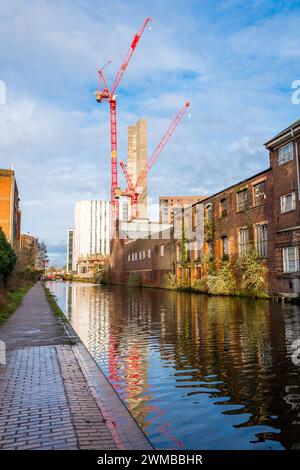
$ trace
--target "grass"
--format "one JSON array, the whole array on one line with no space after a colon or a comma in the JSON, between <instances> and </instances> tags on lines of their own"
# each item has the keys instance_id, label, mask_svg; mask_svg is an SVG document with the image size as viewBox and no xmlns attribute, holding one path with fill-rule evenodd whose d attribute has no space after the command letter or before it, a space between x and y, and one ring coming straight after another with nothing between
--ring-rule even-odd
<instances>
[{"instance_id":1,"label":"grass","mask_svg":"<svg viewBox=\"0 0 300 470\"><path fill-rule=\"evenodd\" d=\"M2 325L17 308L21 303L23 298L29 290L32 287L33 283L29 283L19 288L8 293L7 300L5 304L5 305L0 308L0 325Z\"/></svg>"},{"instance_id":2,"label":"grass","mask_svg":"<svg viewBox=\"0 0 300 470\"><path fill-rule=\"evenodd\" d=\"M47 300L55 316L60 317L63 322L66 322L67 320L65 315L58 305L55 297L44 283L43 285Z\"/></svg>"},{"instance_id":3,"label":"grass","mask_svg":"<svg viewBox=\"0 0 300 470\"><path fill-rule=\"evenodd\" d=\"M55 316L61 318L63 322L66 322L67 321L66 317L64 313L58 305L55 295L52 294L52 293L44 283L43 286L45 291L46 297L51 308Z\"/></svg>"},{"instance_id":4,"label":"grass","mask_svg":"<svg viewBox=\"0 0 300 470\"><path fill-rule=\"evenodd\" d=\"M42 284L44 288L46 297L49 304L55 316L60 318L62 322L67 323L68 323L68 321L65 315L57 303L57 301L56 297L55 297L44 283L42 283ZM73 338L70 338L68 344L71 345L76 345L81 340L77 337Z\"/></svg>"}]
</instances>

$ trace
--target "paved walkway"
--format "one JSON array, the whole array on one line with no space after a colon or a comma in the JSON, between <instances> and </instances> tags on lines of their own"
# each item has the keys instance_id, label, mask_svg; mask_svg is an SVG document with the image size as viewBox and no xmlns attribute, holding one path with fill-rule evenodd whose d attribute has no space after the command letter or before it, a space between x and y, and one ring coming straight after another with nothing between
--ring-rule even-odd
<instances>
[{"instance_id":1,"label":"paved walkway","mask_svg":"<svg viewBox=\"0 0 300 470\"><path fill-rule=\"evenodd\" d=\"M46 299L43 288L38 282L27 294L21 305L0 329L0 339L5 341L7 349L7 366L0 366L0 449L95 449L99 450L128 449L152 449L150 444L103 374L78 338L76 345L70 337L75 335L70 326L65 327L60 318L55 317Z\"/></svg>"}]
</instances>

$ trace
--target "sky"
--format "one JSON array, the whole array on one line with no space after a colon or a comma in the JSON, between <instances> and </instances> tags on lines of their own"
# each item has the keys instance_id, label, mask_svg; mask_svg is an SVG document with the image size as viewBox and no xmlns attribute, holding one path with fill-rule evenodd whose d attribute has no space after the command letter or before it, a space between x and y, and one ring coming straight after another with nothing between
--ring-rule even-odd
<instances>
[{"instance_id":1,"label":"sky","mask_svg":"<svg viewBox=\"0 0 300 470\"><path fill-rule=\"evenodd\" d=\"M33 234L46 242L52 265L65 265L67 229L73 226L75 201L86 199L108 199L110 187L110 145L108 104L97 104L94 93L97 87L97 70L108 61L112 63L104 69L108 80L111 84L134 36L148 15L152 18L151 29L146 29L118 88L118 151L120 159L127 159L127 127L142 117L148 119L148 156L152 153L173 118L188 99L191 103L189 118L186 114L148 177L149 203L156 204L160 195L209 195L268 167L268 154L263 145L266 141L300 117L300 105L292 102L292 83L300 78L300 0L255 0L248 2L237 0L161 0L157 2L146 0L117 1L87 0L0 0L0 80L6 89L6 104L0 104L0 168L9 168L13 163L19 188L22 213L22 232ZM120 175L121 186L126 186Z\"/></svg>"}]
</instances>

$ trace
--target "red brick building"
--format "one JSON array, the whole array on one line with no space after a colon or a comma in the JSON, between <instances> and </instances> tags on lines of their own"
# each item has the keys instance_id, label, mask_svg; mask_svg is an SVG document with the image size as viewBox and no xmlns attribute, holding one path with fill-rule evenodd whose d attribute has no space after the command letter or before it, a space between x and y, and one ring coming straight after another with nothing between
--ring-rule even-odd
<instances>
[{"instance_id":1,"label":"red brick building","mask_svg":"<svg viewBox=\"0 0 300 470\"><path fill-rule=\"evenodd\" d=\"M139 272L143 284L161 286L167 273L175 274L179 286L193 286L195 281L203 279L206 270L204 259L212 256L216 268L221 265L222 260L228 259L234 262L243 254L249 245L254 247L260 261L266 268L266 280L265 289L271 294L295 297L300 295L300 268L299 257L300 235L300 176L299 165L300 119L267 142L264 146L270 151L270 167L265 170L194 204L183 213L176 213L174 229L171 238L154 240L145 239L133 240L122 240L115 242L112 266L113 282L127 282L131 272ZM177 221L181 222L177 228Z\"/></svg>"},{"instance_id":2,"label":"red brick building","mask_svg":"<svg viewBox=\"0 0 300 470\"><path fill-rule=\"evenodd\" d=\"M186 242L187 246L186 260L181 260L177 248L177 276L180 282L191 285L205 274L206 267L202 259L209 257L213 259L217 269L222 260L236 261L239 256L244 253L250 243L254 246L262 262L267 265L271 253L270 244L273 238L272 217L273 181L271 169L268 169L225 189L201 201L204 227L203 237L197 237L196 230L192 231L193 237L187 236ZM194 204L193 209L194 214L199 204ZM183 274L184 266L187 268L187 272ZM201 223L198 216L197 224ZM183 242L177 240L177 245ZM185 226L189 223L185 220Z\"/></svg>"},{"instance_id":3,"label":"red brick building","mask_svg":"<svg viewBox=\"0 0 300 470\"><path fill-rule=\"evenodd\" d=\"M272 219L274 234L274 243L272 252L270 254L270 260L269 264L271 283L270 287L272 292L287 294L291 296L298 296L300 293L300 277L299 256L300 234L300 195L299 186L300 182L299 171L300 122L300 119L286 129L267 142L264 146L270 151L270 163L271 171L274 183L273 191L272 212Z\"/></svg>"},{"instance_id":4,"label":"red brick building","mask_svg":"<svg viewBox=\"0 0 300 470\"><path fill-rule=\"evenodd\" d=\"M163 286L165 282L165 277L169 272L174 273L174 240L168 229L166 232L159 232L156 238L145 238L126 240L112 240L111 281L117 283L129 283L131 274L136 274L143 285L154 286Z\"/></svg>"},{"instance_id":5,"label":"red brick building","mask_svg":"<svg viewBox=\"0 0 300 470\"><path fill-rule=\"evenodd\" d=\"M16 250L19 250L20 245L21 211L19 207L19 195L14 169L0 169L0 225L7 239Z\"/></svg>"}]
</instances>

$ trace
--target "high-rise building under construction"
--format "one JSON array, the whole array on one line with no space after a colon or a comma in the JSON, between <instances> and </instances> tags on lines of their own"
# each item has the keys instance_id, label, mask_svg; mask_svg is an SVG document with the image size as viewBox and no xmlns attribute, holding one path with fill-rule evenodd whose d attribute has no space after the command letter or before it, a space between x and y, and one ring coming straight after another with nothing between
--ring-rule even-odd
<instances>
[{"instance_id":1,"label":"high-rise building under construction","mask_svg":"<svg viewBox=\"0 0 300 470\"><path fill-rule=\"evenodd\" d=\"M139 175L144 168L147 162L147 121L144 119L140 119L136 124L128 127L128 173L133 184L135 184ZM139 208L139 218L147 218L147 176L145 176L141 183L140 189Z\"/></svg>"}]
</instances>

